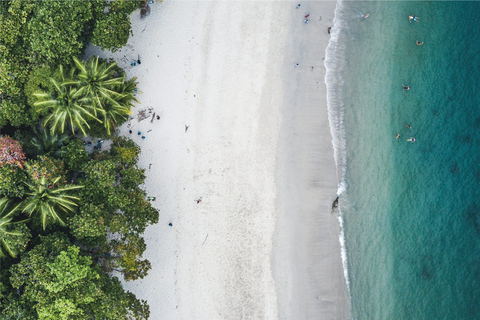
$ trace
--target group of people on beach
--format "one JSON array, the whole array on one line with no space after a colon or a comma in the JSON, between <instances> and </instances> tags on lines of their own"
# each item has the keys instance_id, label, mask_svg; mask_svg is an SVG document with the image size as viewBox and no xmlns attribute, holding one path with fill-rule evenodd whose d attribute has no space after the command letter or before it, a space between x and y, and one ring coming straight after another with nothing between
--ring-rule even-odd
<instances>
[{"instance_id":1,"label":"group of people on beach","mask_svg":"<svg viewBox=\"0 0 480 320\"><path fill-rule=\"evenodd\" d=\"M139 131L138 130L137 135L141 135L141 137L143 140L147 138L143 135L142 136L142 132L140 131ZM129 133L130 134L134 133L133 132L130 128Z\"/></svg>"},{"instance_id":2,"label":"group of people on beach","mask_svg":"<svg viewBox=\"0 0 480 320\"><path fill-rule=\"evenodd\" d=\"M102 150L102 145L104 141L104 140L99 138L96 144L93 148L93 150L100 151ZM89 147L92 146L92 142L91 141L87 141L83 140L83 144Z\"/></svg>"},{"instance_id":3,"label":"group of people on beach","mask_svg":"<svg viewBox=\"0 0 480 320\"><path fill-rule=\"evenodd\" d=\"M410 24L413 21L417 23L419 18L417 17L413 14L408 17L409 19ZM403 92L410 90L410 86L402 84ZM417 140L413 137L408 138L406 141L413 143ZM421 46L425 43L424 42L420 42L419 40L416 40L416 45ZM396 138L397 141L400 137L400 134L397 134L395 138ZM406 127L410 129L411 129L411 126L407 124Z\"/></svg>"},{"instance_id":4,"label":"group of people on beach","mask_svg":"<svg viewBox=\"0 0 480 320\"><path fill-rule=\"evenodd\" d=\"M304 23L307 24L309 23L309 20L308 19L310 15L308 14L307 14L304 16L305 20L304 18ZM298 5L297 3L296 9L299 9L301 6L300 2Z\"/></svg>"},{"instance_id":5,"label":"group of people on beach","mask_svg":"<svg viewBox=\"0 0 480 320\"><path fill-rule=\"evenodd\" d=\"M137 60L133 60L131 63L131 65L132 67L138 65L136 64L140 65L141 63L140 57L138 54Z\"/></svg>"}]
</instances>

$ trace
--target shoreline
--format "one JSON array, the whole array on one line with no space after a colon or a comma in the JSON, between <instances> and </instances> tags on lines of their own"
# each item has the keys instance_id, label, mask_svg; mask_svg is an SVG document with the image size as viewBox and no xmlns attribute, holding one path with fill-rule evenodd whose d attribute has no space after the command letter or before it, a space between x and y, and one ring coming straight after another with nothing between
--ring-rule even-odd
<instances>
[{"instance_id":1,"label":"shoreline","mask_svg":"<svg viewBox=\"0 0 480 320\"><path fill-rule=\"evenodd\" d=\"M338 182L332 139L328 118L327 95L325 82L326 68L324 63L327 46L330 38L327 29L333 26L334 13L336 2L303 3L302 8L310 13L310 17L322 16L321 21L315 21L315 27L307 31L298 24L291 30L290 56L297 57L299 63L295 77L285 76L285 87L296 93L286 100L282 109L282 125L277 154L276 182L278 191L276 205L277 217L274 251L272 259L277 289L279 310L279 319L348 319L348 296L340 253L340 229L337 215L331 213L332 202L336 197ZM308 32L308 35L297 36L301 32ZM312 38L316 41L317 45L312 45ZM300 16L295 11L293 16Z\"/></svg>"},{"instance_id":2,"label":"shoreline","mask_svg":"<svg viewBox=\"0 0 480 320\"><path fill-rule=\"evenodd\" d=\"M133 112L134 119L120 128L120 135L130 136L142 149L139 165L146 170L146 191L157 198L155 205L160 211L159 223L148 228L144 235L147 245L145 256L153 266L145 280L124 283L124 287L149 303L152 319L285 319L306 319L311 318L344 319L342 288L337 276L344 282L340 258L338 222L328 209L335 195L337 180L330 173L334 158L326 107L325 68L321 59L328 43L327 24L331 24L335 2L306 2L297 10L294 3L272 2L252 3L250 2L155 2L148 17L140 19L138 9L131 18L134 35L125 47L113 54L90 47L86 53L114 58L130 77L137 76L140 83L137 97L141 103ZM303 219L288 220L288 210L300 206ZM146 140L128 134L129 128L146 134ZM309 11L312 17L308 25L303 22L303 11ZM131 68L130 61L141 56L142 64ZM315 61L313 71L310 65L304 71L303 62ZM302 139L291 137L291 130L298 130ZM142 112L150 118L138 121ZM154 112L161 120L150 119ZM296 296L294 300L288 301L290 293ZM294 237L296 233L302 234L302 240ZM285 274L291 281L281 281ZM299 194L292 196L293 186ZM285 247L285 255L279 255Z\"/></svg>"}]
</instances>

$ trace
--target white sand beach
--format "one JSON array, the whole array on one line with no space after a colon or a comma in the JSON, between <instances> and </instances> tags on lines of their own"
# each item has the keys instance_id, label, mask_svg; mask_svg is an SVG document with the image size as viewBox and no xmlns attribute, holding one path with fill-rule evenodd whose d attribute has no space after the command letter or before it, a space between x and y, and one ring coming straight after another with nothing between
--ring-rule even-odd
<instances>
[{"instance_id":1,"label":"white sand beach","mask_svg":"<svg viewBox=\"0 0 480 320\"><path fill-rule=\"evenodd\" d=\"M150 303L151 319L290 319L348 319L348 296L341 264L338 221L335 214L331 214L331 205L336 196L337 180L326 104L324 56L329 37L326 29L332 26L335 1L304 2L296 9L297 2L172 1L151 4L151 13L141 20L138 9L132 16L133 36L126 47L114 54L90 47L86 53L113 58L139 80L138 105L129 124L120 127L120 133L133 138L142 148L140 163L147 173L145 188L150 196L156 196L154 204L160 211L159 223L146 229L145 238L148 246L145 256L153 266L145 280L124 283L124 287ZM140 55L141 65L129 66ZM137 130L147 137L143 141ZM308 13L308 24L303 21Z\"/></svg>"}]
</instances>

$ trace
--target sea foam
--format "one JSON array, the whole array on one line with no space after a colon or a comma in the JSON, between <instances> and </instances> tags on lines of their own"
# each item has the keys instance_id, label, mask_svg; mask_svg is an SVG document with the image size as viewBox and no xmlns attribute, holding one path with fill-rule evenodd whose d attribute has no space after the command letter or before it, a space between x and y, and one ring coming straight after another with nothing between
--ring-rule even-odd
<instances>
[{"instance_id":1,"label":"sea foam","mask_svg":"<svg viewBox=\"0 0 480 320\"><path fill-rule=\"evenodd\" d=\"M343 100L343 89L344 81L342 78L342 72L346 65L345 52L345 44L342 40L342 20L344 4L342 0L338 0L336 5L335 14L333 21L333 27L330 33L331 37L328 45L326 49L325 63L326 71L325 80L327 91L328 116L337 171L337 176L340 181L337 191L337 195L340 196L347 190L348 186L346 180L347 156L347 151L346 132L344 124L345 112L345 106ZM338 217L340 229L339 240L341 248L341 257L345 280L348 292L350 291L347 256L345 243L344 226L343 218L340 207Z\"/></svg>"}]
</instances>

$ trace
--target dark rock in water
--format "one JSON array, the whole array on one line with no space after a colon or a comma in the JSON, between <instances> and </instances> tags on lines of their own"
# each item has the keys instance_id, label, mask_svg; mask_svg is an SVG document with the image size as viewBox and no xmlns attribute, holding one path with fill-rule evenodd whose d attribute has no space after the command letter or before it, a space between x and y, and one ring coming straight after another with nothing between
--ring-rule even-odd
<instances>
[{"instance_id":1,"label":"dark rock in water","mask_svg":"<svg viewBox=\"0 0 480 320\"><path fill-rule=\"evenodd\" d=\"M338 205L339 197L337 197L334 201L332 205L332 212L334 212L337 207L338 209Z\"/></svg>"},{"instance_id":2,"label":"dark rock in water","mask_svg":"<svg viewBox=\"0 0 480 320\"><path fill-rule=\"evenodd\" d=\"M424 267L421 274L423 279L428 280L432 279L433 277L432 273L425 267Z\"/></svg>"}]
</instances>

